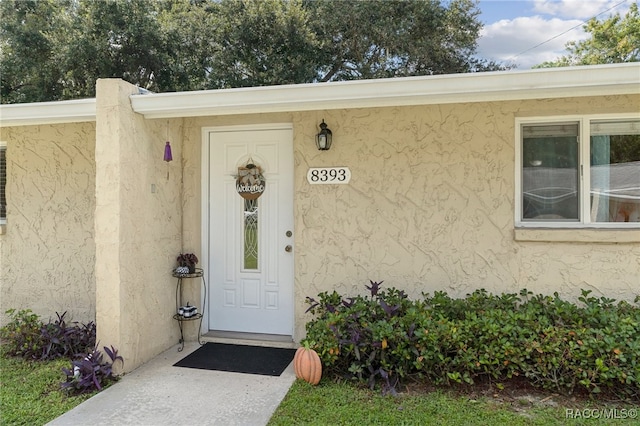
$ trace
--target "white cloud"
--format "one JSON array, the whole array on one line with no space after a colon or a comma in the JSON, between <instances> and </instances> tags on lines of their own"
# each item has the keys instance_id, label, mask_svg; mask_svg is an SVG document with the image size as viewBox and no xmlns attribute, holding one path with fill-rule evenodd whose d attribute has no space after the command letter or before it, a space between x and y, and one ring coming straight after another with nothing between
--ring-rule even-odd
<instances>
[{"instance_id":1,"label":"white cloud","mask_svg":"<svg viewBox=\"0 0 640 426\"><path fill-rule=\"evenodd\" d=\"M610 15L620 12L622 15L627 10L629 1L619 0L548 0L534 0L533 10L538 13L567 18L587 20L611 8L614 8L598 18L606 18Z\"/></svg>"},{"instance_id":2,"label":"white cloud","mask_svg":"<svg viewBox=\"0 0 640 426\"><path fill-rule=\"evenodd\" d=\"M495 60L500 62L515 63L519 69L526 69L543 62L553 60L566 53L565 44L569 41L578 41L587 37L582 28L582 19L563 20L557 18L545 19L539 16L521 17L510 20L503 20L484 26L478 44L478 54L481 58Z\"/></svg>"},{"instance_id":3,"label":"white cloud","mask_svg":"<svg viewBox=\"0 0 640 426\"><path fill-rule=\"evenodd\" d=\"M631 4L638 0L529 0L522 3L522 15L528 14L532 16L522 16L511 19L504 19L493 23L485 24L478 41L478 57L511 64L515 63L519 69L526 69L546 61L554 60L567 53L565 48L566 42L583 40L590 36L583 31L584 22L594 17L599 20L607 19L612 15L619 14L623 16L627 13Z\"/></svg>"}]
</instances>

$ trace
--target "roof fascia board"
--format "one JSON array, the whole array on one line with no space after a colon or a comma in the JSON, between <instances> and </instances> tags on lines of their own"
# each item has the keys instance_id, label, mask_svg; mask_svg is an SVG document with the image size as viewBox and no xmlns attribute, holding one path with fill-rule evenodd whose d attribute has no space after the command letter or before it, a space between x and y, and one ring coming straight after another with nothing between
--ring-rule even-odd
<instances>
[{"instance_id":1,"label":"roof fascia board","mask_svg":"<svg viewBox=\"0 0 640 426\"><path fill-rule=\"evenodd\" d=\"M0 106L0 125L3 127L54 124L80 122L89 122L96 121L96 98L86 99L63 101L43 102L19 104L8 104Z\"/></svg>"},{"instance_id":2,"label":"roof fascia board","mask_svg":"<svg viewBox=\"0 0 640 426\"><path fill-rule=\"evenodd\" d=\"M162 118L319 110L395 106L480 102L606 95L640 94L640 62L591 66L430 76L273 86L156 94L131 95L132 109L148 118ZM21 104L0 105L0 125L4 127L96 121L96 99L83 99L78 100Z\"/></svg>"},{"instance_id":3,"label":"roof fascia board","mask_svg":"<svg viewBox=\"0 0 640 426\"><path fill-rule=\"evenodd\" d=\"M498 101L607 95L640 94L640 63L621 64L514 71L507 71L383 79L242 88L140 95L131 95L132 109L148 118L166 118L196 116L283 112L353 108Z\"/></svg>"}]
</instances>

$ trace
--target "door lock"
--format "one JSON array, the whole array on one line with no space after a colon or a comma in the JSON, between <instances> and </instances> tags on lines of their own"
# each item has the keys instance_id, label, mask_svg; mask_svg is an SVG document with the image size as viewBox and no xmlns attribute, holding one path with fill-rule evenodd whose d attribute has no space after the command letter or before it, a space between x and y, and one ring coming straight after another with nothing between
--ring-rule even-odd
<instances>
[{"instance_id":1,"label":"door lock","mask_svg":"<svg viewBox=\"0 0 640 426\"><path fill-rule=\"evenodd\" d=\"M286 230L286 235L287 237L291 237L292 235L292 231L288 230L287 232Z\"/></svg>"},{"instance_id":2,"label":"door lock","mask_svg":"<svg viewBox=\"0 0 640 426\"><path fill-rule=\"evenodd\" d=\"M287 245L285 248L286 253L287 252L291 252L292 251L292 247L291 245Z\"/></svg>"}]
</instances>

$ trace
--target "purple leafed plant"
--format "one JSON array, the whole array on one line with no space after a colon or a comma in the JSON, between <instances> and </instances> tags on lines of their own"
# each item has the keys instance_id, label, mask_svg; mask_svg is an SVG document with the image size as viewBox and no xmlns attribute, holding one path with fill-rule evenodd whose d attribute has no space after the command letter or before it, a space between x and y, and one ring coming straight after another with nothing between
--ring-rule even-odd
<instances>
[{"instance_id":1,"label":"purple leafed plant","mask_svg":"<svg viewBox=\"0 0 640 426\"><path fill-rule=\"evenodd\" d=\"M95 347L96 339L96 326L93 321L86 324L75 322L68 324L65 318L66 312L60 314L56 312L57 320L44 323L30 310L19 310L11 309L5 312L10 317L10 321L0 329L0 336L3 340L3 348L8 354L22 357L23 359L50 360L62 357L70 358L77 353L85 353Z\"/></svg>"},{"instance_id":2,"label":"purple leafed plant","mask_svg":"<svg viewBox=\"0 0 640 426\"><path fill-rule=\"evenodd\" d=\"M181 253L177 258L179 265L184 266L194 265L198 263L198 259L196 255L192 253L187 253L185 254Z\"/></svg>"},{"instance_id":3,"label":"purple leafed plant","mask_svg":"<svg viewBox=\"0 0 640 426\"><path fill-rule=\"evenodd\" d=\"M100 391L108 382L118 380L113 374L113 364L117 361L124 362L122 357L117 354L117 351L112 345L111 348L104 346L103 349L111 361L103 361L103 353L99 351L97 347L90 353L86 355L80 355L79 359L72 361L72 369L63 368L62 370L66 377L66 381L61 383L61 387L69 392L81 394L96 391Z\"/></svg>"},{"instance_id":4,"label":"purple leafed plant","mask_svg":"<svg viewBox=\"0 0 640 426\"><path fill-rule=\"evenodd\" d=\"M44 325L41 329L41 335L45 343L40 360L44 360L53 359L61 357L67 357L71 358L74 354L85 352L95 347L96 327L95 323L81 324L74 322L72 326L68 326L65 320L66 312L60 314L56 312L57 320Z\"/></svg>"}]
</instances>

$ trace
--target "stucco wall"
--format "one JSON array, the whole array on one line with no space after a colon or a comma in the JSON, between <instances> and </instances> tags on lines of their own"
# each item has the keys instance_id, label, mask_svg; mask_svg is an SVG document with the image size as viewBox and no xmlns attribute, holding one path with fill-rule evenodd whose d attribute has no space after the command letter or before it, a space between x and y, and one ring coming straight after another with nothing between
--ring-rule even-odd
<instances>
[{"instance_id":1,"label":"stucco wall","mask_svg":"<svg viewBox=\"0 0 640 426\"><path fill-rule=\"evenodd\" d=\"M131 110L129 95L138 91L135 87L119 80L98 80L97 89L97 115L100 119L97 124L96 159L97 168L96 189L96 284L98 339L103 345L114 345L125 359L124 371L129 371L179 342L178 324L171 318L175 311L176 280L170 275L181 248L181 191L182 185L181 160L182 131L181 120L146 120ZM167 163L162 160L167 139L171 142L174 161Z\"/></svg>"},{"instance_id":2,"label":"stucco wall","mask_svg":"<svg viewBox=\"0 0 640 426\"><path fill-rule=\"evenodd\" d=\"M55 313L67 312L67 319L86 323L95 320L94 225L95 197L95 163L94 159L95 127L93 123L0 128L0 140L7 142L7 183L6 192L8 208L6 232L0 236L0 310L3 324L7 319L3 313L8 309L31 309L44 320L55 319Z\"/></svg>"},{"instance_id":3,"label":"stucco wall","mask_svg":"<svg viewBox=\"0 0 640 426\"><path fill-rule=\"evenodd\" d=\"M333 288L344 294L362 293L369 280L384 280L385 285L403 289L414 297L441 289L460 297L481 287L493 292L518 292L522 287L537 293L556 293L574 300L583 288L593 290L595 295L632 300L640 291L640 245L637 230L621 231L634 237L619 243L611 231L591 244L592 232L578 232L581 241L529 241L514 238L515 117L635 112L640 109L640 96L613 96L608 97L465 104L304 112L288 114L202 118L185 120L185 145L190 147L185 156L195 159L184 172L191 177L188 186L199 186L199 158L202 126L287 122L294 123L295 178L295 261L296 339L303 335L306 320L304 298ZM349 185L309 185L305 179L308 167L349 166L353 177ZM194 219L184 228L190 245L198 246L200 200L194 197L186 206L185 215ZM318 152L312 139L322 118L334 134L334 144L330 151Z\"/></svg>"}]
</instances>

